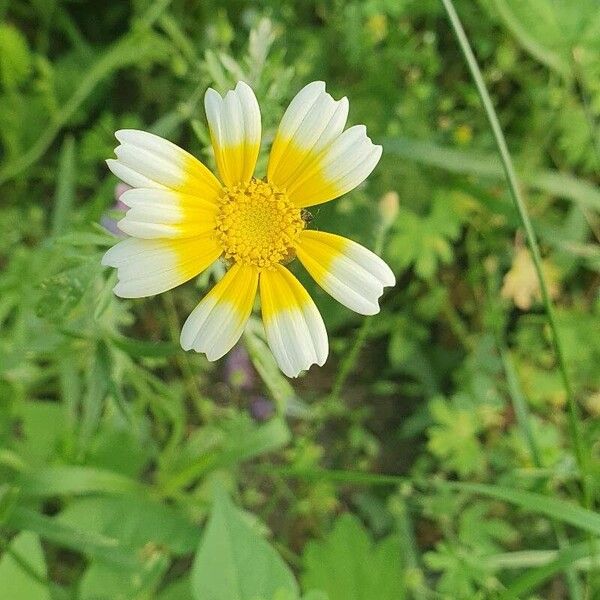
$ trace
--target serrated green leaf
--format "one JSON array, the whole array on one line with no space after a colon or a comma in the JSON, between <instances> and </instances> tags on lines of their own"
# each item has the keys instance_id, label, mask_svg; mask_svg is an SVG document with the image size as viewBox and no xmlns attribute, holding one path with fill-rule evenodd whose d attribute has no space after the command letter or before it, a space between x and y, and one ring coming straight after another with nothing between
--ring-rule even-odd
<instances>
[{"instance_id":1,"label":"serrated green leaf","mask_svg":"<svg viewBox=\"0 0 600 600\"><path fill-rule=\"evenodd\" d=\"M303 588L325 590L330 600L400 600L405 597L405 589L402 571L402 553L398 538L390 536L375 545L358 519L352 515L346 514L337 519L333 529L323 541L312 541L307 544L303 555L304 572L302 578Z\"/></svg>"}]
</instances>

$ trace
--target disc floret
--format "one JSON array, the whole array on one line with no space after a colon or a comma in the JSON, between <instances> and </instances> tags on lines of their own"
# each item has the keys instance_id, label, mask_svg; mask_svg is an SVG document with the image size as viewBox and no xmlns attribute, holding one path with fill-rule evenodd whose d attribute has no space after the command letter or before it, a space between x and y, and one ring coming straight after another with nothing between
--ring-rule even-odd
<instances>
[{"instance_id":1,"label":"disc floret","mask_svg":"<svg viewBox=\"0 0 600 600\"><path fill-rule=\"evenodd\" d=\"M218 240L223 249L223 255L226 260L255 266L261 269L271 269L277 264L288 261L294 254L294 246L300 233L304 227L300 209L294 206L286 194L270 182L253 178L248 182L225 188L219 200L220 205L216 221L216 232Z\"/></svg>"}]
</instances>

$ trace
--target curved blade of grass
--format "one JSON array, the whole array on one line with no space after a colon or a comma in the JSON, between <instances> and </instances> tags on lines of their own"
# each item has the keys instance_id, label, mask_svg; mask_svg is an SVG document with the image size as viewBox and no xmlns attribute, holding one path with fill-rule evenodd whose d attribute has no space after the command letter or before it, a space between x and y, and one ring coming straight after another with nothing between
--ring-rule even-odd
<instances>
[{"instance_id":1,"label":"curved blade of grass","mask_svg":"<svg viewBox=\"0 0 600 600\"><path fill-rule=\"evenodd\" d=\"M537 587L553 576L572 567L575 562L581 559L589 557L599 558L598 551L595 547L588 542L583 542L561 550L556 555L555 559L547 564L535 569L528 569L524 574L519 577L505 590L499 596L499 600L518 600L525 597Z\"/></svg>"},{"instance_id":2,"label":"curved blade of grass","mask_svg":"<svg viewBox=\"0 0 600 600\"><path fill-rule=\"evenodd\" d=\"M583 504L587 507L592 506L592 484L589 466L589 454L586 450L580 424L580 416L569 375L552 303L543 271L540 251L536 234L532 226L527 207L522 196L513 163L502 130L478 64L454 6L452 0L441 0L444 6L478 91L498 148L511 194L526 234L539 282L543 302L552 334L553 343L567 399L569 431L581 477L583 493Z\"/></svg>"},{"instance_id":3,"label":"curved blade of grass","mask_svg":"<svg viewBox=\"0 0 600 600\"><path fill-rule=\"evenodd\" d=\"M317 480L322 479L343 483L367 485L398 485L407 484L423 488L435 487L475 494L482 495L512 504L536 514L542 515L573 526L591 534L600 535L600 514L577 505L563 500L548 497L542 494L494 485L446 481L417 481L402 476L368 473L340 470L312 469L297 469L265 465L263 469L265 473L310 480Z\"/></svg>"},{"instance_id":4,"label":"curved blade of grass","mask_svg":"<svg viewBox=\"0 0 600 600\"><path fill-rule=\"evenodd\" d=\"M63 233L70 217L75 195L75 142L73 137L70 135L64 139L60 153L55 196L55 203L52 217L51 234L55 237Z\"/></svg>"},{"instance_id":5,"label":"curved blade of grass","mask_svg":"<svg viewBox=\"0 0 600 600\"><path fill-rule=\"evenodd\" d=\"M510 503L524 509L573 526L577 528L595 535L600 535L600 514L577 505L558 499L549 497L538 493L523 491L517 489L484 484L457 482L441 482L434 484L441 487L485 496Z\"/></svg>"},{"instance_id":6,"label":"curved blade of grass","mask_svg":"<svg viewBox=\"0 0 600 600\"><path fill-rule=\"evenodd\" d=\"M434 166L449 172L474 175L488 179L499 180L505 178L505 172L501 161L495 156L439 145L432 142L399 137L382 141L386 154L390 153L418 163ZM550 169L538 171L523 170L520 174L521 181L532 189L570 200L584 207L600 211L600 191L594 186L586 181L569 174Z\"/></svg>"}]
</instances>

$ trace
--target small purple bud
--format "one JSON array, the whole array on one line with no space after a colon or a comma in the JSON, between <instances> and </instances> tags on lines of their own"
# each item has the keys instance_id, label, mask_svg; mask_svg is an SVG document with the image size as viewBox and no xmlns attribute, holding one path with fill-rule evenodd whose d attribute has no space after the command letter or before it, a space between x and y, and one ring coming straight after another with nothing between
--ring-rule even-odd
<instances>
[{"instance_id":1,"label":"small purple bud","mask_svg":"<svg viewBox=\"0 0 600 600\"><path fill-rule=\"evenodd\" d=\"M115 187L114 193L115 203L111 210L116 211L126 212L128 208L120 199L120 196L126 191L133 188L127 184L120 182ZM123 233L117 226L117 220L108 215L104 215L101 219L101 225L111 233L118 237L124 237Z\"/></svg>"},{"instance_id":2,"label":"small purple bud","mask_svg":"<svg viewBox=\"0 0 600 600\"><path fill-rule=\"evenodd\" d=\"M251 416L257 421L262 422L269 420L275 414L275 408L272 402L261 396L258 395L251 398L249 407Z\"/></svg>"},{"instance_id":3,"label":"small purple bud","mask_svg":"<svg viewBox=\"0 0 600 600\"><path fill-rule=\"evenodd\" d=\"M116 185L115 190L115 199L118 200L123 193L131 189L132 189L132 187L122 182L120 182Z\"/></svg>"},{"instance_id":4,"label":"small purple bud","mask_svg":"<svg viewBox=\"0 0 600 600\"><path fill-rule=\"evenodd\" d=\"M225 374L227 382L233 387L240 390L249 390L254 386L256 378L254 369L245 348L241 345L237 345L228 354L225 366Z\"/></svg>"}]
</instances>

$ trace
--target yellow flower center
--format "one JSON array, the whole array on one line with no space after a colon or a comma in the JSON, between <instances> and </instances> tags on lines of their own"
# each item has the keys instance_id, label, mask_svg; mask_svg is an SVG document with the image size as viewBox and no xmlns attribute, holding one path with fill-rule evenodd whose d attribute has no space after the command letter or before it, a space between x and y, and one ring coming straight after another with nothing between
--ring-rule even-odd
<instances>
[{"instance_id":1,"label":"yellow flower center","mask_svg":"<svg viewBox=\"0 0 600 600\"><path fill-rule=\"evenodd\" d=\"M260 269L271 268L277 264L294 257L294 245L300 232L304 227L304 222L301 216L301 210L293 205L287 195L271 183L253 178L247 183L242 183L232 187L225 188L220 200L220 208L217 214L216 229L217 237L223 249L225 259L246 264L254 265Z\"/></svg>"}]
</instances>

